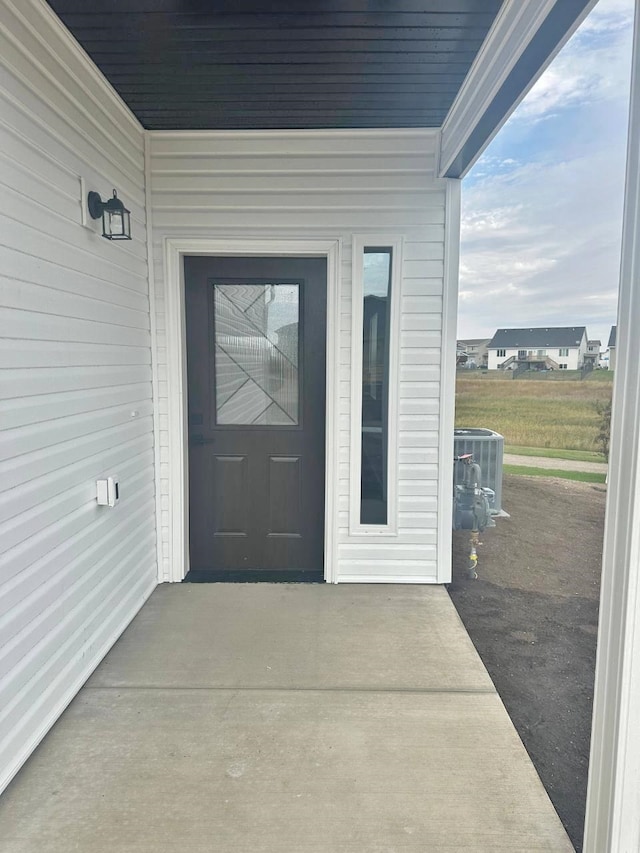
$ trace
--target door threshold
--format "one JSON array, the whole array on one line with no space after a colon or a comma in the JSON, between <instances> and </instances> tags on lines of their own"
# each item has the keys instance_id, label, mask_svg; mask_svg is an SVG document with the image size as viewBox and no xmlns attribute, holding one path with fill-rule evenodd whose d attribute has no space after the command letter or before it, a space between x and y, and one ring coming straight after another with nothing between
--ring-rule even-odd
<instances>
[{"instance_id":1,"label":"door threshold","mask_svg":"<svg viewBox=\"0 0 640 853\"><path fill-rule=\"evenodd\" d=\"M182 583L324 583L324 572L319 570L209 570L190 570L184 579Z\"/></svg>"}]
</instances>

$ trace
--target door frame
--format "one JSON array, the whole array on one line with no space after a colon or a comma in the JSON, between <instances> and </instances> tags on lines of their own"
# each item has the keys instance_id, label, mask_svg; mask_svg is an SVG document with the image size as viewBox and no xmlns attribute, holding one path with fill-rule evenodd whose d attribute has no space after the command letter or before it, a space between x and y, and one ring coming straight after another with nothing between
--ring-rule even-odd
<instances>
[{"instance_id":1,"label":"door frame","mask_svg":"<svg viewBox=\"0 0 640 853\"><path fill-rule=\"evenodd\" d=\"M226 256L326 257L327 263L325 472L324 577L326 582L337 583L337 545L338 425L340 290L342 243L340 238L317 240L234 238L164 238L164 255L166 278L167 413L168 457L165 468L156 478L168 479L168 537L169 581L176 582L183 580L189 570L189 502L187 421L188 407L185 306L184 257L194 255L217 257Z\"/></svg>"}]
</instances>

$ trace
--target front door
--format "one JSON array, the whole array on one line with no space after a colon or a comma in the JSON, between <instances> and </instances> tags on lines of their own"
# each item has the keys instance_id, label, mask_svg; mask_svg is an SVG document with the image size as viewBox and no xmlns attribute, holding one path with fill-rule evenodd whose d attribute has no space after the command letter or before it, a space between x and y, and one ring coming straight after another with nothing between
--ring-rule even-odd
<instances>
[{"instance_id":1,"label":"front door","mask_svg":"<svg viewBox=\"0 0 640 853\"><path fill-rule=\"evenodd\" d=\"M186 257L185 263L190 502L190 580L294 579L298 576L315 580L323 577L324 509L326 258Z\"/></svg>"}]
</instances>

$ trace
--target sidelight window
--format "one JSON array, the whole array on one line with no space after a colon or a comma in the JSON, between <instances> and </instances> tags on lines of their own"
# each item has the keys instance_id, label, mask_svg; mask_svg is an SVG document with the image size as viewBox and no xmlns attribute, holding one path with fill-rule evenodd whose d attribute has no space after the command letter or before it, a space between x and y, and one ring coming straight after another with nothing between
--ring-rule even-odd
<instances>
[{"instance_id":1,"label":"sidelight window","mask_svg":"<svg viewBox=\"0 0 640 853\"><path fill-rule=\"evenodd\" d=\"M353 383L351 509L351 530L357 533L391 533L395 522L395 421L397 380L394 376L394 346L399 345L393 327L398 310L399 285L396 272L399 268L400 240L370 244L354 239L352 378Z\"/></svg>"},{"instance_id":2,"label":"sidelight window","mask_svg":"<svg viewBox=\"0 0 640 853\"><path fill-rule=\"evenodd\" d=\"M365 248L363 262L363 323L362 348L361 460L361 495L360 524L387 525L388 465L389 337L392 248Z\"/></svg>"}]
</instances>

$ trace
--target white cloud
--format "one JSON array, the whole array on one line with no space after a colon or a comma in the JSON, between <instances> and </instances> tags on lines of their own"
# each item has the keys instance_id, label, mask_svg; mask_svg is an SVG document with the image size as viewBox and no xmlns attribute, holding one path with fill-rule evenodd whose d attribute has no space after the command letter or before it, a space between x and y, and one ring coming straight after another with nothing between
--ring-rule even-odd
<instances>
[{"instance_id":1,"label":"white cloud","mask_svg":"<svg viewBox=\"0 0 640 853\"><path fill-rule=\"evenodd\" d=\"M478 236L486 233L490 233L499 231L504 232L517 225L522 209L522 204L509 207L474 210L465 209L463 216L461 226L463 238L472 235Z\"/></svg>"},{"instance_id":2,"label":"white cloud","mask_svg":"<svg viewBox=\"0 0 640 853\"><path fill-rule=\"evenodd\" d=\"M584 103L596 97L598 92L606 88L605 79L601 73L597 71L591 74L576 71L574 62L564 62L547 70L534 86L526 99L512 120L516 121L529 120L533 119L538 120L550 113L555 113L558 109Z\"/></svg>"},{"instance_id":3,"label":"white cloud","mask_svg":"<svg viewBox=\"0 0 640 853\"><path fill-rule=\"evenodd\" d=\"M526 325L587 325L590 336L607 339L610 325L615 322L624 176L632 0L603 0L552 64L464 182L460 282L459 336L465 337L492 335L496 328Z\"/></svg>"},{"instance_id":4,"label":"white cloud","mask_svg":"<svg viewBox=\"0 0 640 853\"><path fill-rule=\"evenodd\" d=\"M628 53L620 48L620 39L625 40L630 30L633 19L633 5L631 0L601 0L573 37L533 87L511 121L538 121L565 109L582 105L619 94L621 88L628 87Z\"/></svg>"},{"instance_id":5,"label":"white cloud","mask_svg":"<svg viewBox=\"0 0 640 853\"><path fill-rule=\"evenodd\" d=\"M581 26L579 36L591 33L616 32L628 30L632 27L634 12L633 3L628 0L600 0Z\"/></svg>"}]
</instances>

